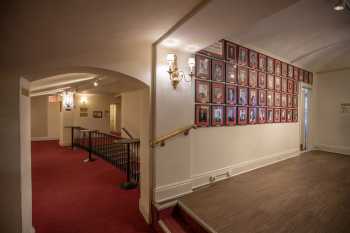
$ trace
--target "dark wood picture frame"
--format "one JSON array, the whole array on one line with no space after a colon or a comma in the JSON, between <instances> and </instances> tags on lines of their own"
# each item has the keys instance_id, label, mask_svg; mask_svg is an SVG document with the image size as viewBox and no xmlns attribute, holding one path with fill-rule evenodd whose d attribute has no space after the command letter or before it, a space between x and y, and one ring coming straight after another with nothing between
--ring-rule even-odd
<instances>
[{"instance_id":1,"label":"dark wood picture frame","mask_svg":"<svg viewBox=\"0 0 350 233\"><path fill-rule=\"evenodd\" d=\"M288 64L284 62L281 62L281 75L285 77L289 76L288 75Z\"/></svg>"},{"instance_id":2,"label":"dark wood picture frame","mask_svg":"<svg viewBox=\"0 0 350 233\"><path fill-rule=\"evenodd\" d=\"M280 123L281 121L281 109L279 108L275 108L274 111L274 122L276 123Z\"/></svg>"},{"instance_id":3,"label":"dark wood picture frame","mask_svg":"<svg viewBox=\"0 0 350 233\"><path fill-rule=\"evenodd\" d=\"M293 113L292 109L287 109L287 122L292 122L293 120Z\"/></svg>"},{"instance_id":4,"label":"dark wood picture frame","mask_svg":"<svg viewBox=\"0 0 350 233\"><path fill-rule=\"evenodd\" d=\"M226 82L229 83L233 84L237 84L237 65L235 64L226 63L226 69L225 67L226 75Z\"/></svg>"},{"instance_id":5,"label":"dark wood picture frame","mask_svg":"<svg viewBox=\"0 0 350 233\"><path fill-rule=\"evenodd\" d=\"M224 61L216 60L212 60L212 76L211 76L213 81L221 82L225 82L225 63Z\"/></svg>"},{"instance_id":6,"label":"dark wood picture frame","mask_svg":"<svg viewBox=\"0 0 350 233\"><path fill-rule=\"evenodd\" d=\"M292 106L293 108L297 108L298 106L298 96L297 95L293 95L292 98Z\"/></svg>"},{"instance_id":7,"label":"dark wood picture frame","mask_svg":"<svg viewBox=\"0 0 350 233\"><path fill-rule=\"evenodd\" d=\"M272 91L267 91L266 102L267 106L270 107L274 107L274 92Z\"/></svg>"},{"instance_id":8,"label":"dark wood picture frame","mask_svg":"<svg viewBox=\"0 0 350 233\"><path fill-rule=\"evenodd\" d=\"M237 124L240 125L246 125L248 122L248 111L247 107L238 107L237 110Z\"/></svg>"},{"instance_id":9,"label":"dark wood picture frame","mask_svg":"<svg viewBox=\"0 0 350 233\"><path fill-rule=\"evenodd\" d=\"M275 76L275 91L277 92L281 92L282 90L282 78L278 76Z\"/></svg>"},{"instance_id":10,"label":"dark wood picture frame","mask_svg":"<svg viewBox=\"0 0 350 233\"><path fill-rule=\"evenodd\" d=\"M293 68L294 72L294 76L293 74L294 80L298 80L299 78L299 68L294 66L294 70Z\"/></svg>"},{"instance_id":11,"label":"dark wood picture frame","mask_svg":"<svg viewBox=\"0 0 350 233\"><path fill-rule=\"evenodd\" d=\"M280 122L285 123L287 118L287 112L285 108L283 108L282 107L281 112Z\"/></svg>"},{"instance_id":12,"label":"dark wood picture frame","mask_svg":"<svg viewBox=\"0 0 350 233\"><path fill-rule=\"evenodd\" d=\"M258 91L257 89L249 88L249 98L248 102L250 106L257 106L258 104Z\"/></svg>"},{"instance_id":13,"label":"dark wood picture frame","mask_svg":"<svg viewBox=\"0 0 350 233\"><path fill-rule=\"evenodd\" d=\"M275 60L275 75L280 76L281 76L281 61L280 61L276 59Z\"/></svg>"},{"instance_id":14,"label":"dark wood picture frame","mask_svg":"<svg viewBox=\"0 0 350 233\"><path fill-rule=\"evenodd\" d=\"M259 71L258 74L258 87L264 89L268 88L267 87L266 73L262 72Z\"/></svg>"},{"instance_id":15,"label":"dark wood picture frame","mask_svg":"<svg viewBox=\"0 0 350 233\"><path fill-rule=\"evenodd\" d=\"M225 102L225 84L223 83L218 83L212 82L211 95L211 103L216 104L224 104Z\"/></svg>"},{"instance_id":16,"label":"dark wood picture frame","mask_svg":"<svg viewBox=\"0 0 350 233\"><path fill-rule=\"evenodd\" d=\"M274 95L275 95L274 98L275 96L274 102L274 106L277 107L281 107L281 93L275 92Z\"/></svg>"},{"instance_id":17,"label":"dark wood picture frame","mask_svg":"<svg viewBox=\"0 0 350 233\"><path fill-rule=\"evenodd\" d=\"M258 102L259 106L265 106L267 105L266 100L266 94L267 96L266 90L262 90L260 89L259 88L258 93L259 98L258 96Z\"/></svg>"},{"instance_id":18,"label":"dark wood picture frame","mask_svg":"<svg viewBox=\"0 0 350 233\"><path fill-rule=\"evenodd\" d=\"M244 66L248 66L248 48L247 48L240 46L239 45L238 51L239 49L238 54L238 64Z\"/></svg>"},{"instance_id":19,"label":"dark wood picture frame","mask_svg":"<svg viewBox=\"0 0 350 233\"><path fill-rule=\"evenodd\" d=\"M238 92L237 99L237 104L241 106L249 105L248 104L248 97L249 93L248 92L248 88L246 87L238 87L237 94Z\"/></svg>"},{"instance_id":20,"label":"dark wood picture frame","mask_svg":"<svg viewBox=\"0 0 350 233\"><path fill-rule=\"evenodd\" d=\"M240 66L238 68L237 83L238 85L243 86L248 86L249 81L248 80L248 68Z\"/></svg>"},{"instance_id":21,"label":"dark wood picture frame","mask_svg":"<svg viewBox=\"0 0 350 233\"><path fill-rule=\"evenodd\" d=\"M248 76L249 80L249 86L253 88L256 88L258 84L258 74L257 70L255 70L249 69L249 76L248 74L249 78Z\"/></svg>"},{"instance_id":22,"label":"dark wood picture frame","mask_svg":"<svg viewBox=\"0 0 350 233\"><path fill-rule=\"evenodd\" d=\"M237 103L237 95L238 97L237 90L237 86L231 85L226 85L226 104L232 105L236 105Z\"/></svg>"},{"instance_id":23,"label":"dark wood picture frame","mask_svg":"<svg viewBox=\"0 0 350 233\"><path fill-rule=\"evenodd\" d=\"M231 63L235 63L236 65L237 61L238 45L235 44L231 42L227 41L225 41L226 53L225 51L226 60L230 62Z\"/></svg>"},{"instance_id":24,"label":"dark wood picture frame","mask_svg":"<svg viewBox=\"0 0 350 233\"><path fill-rule=\"evenodd\" d=\"M267 74L267 89L270 90L274 90L275 88L275 76L271 74Z\"/></svg>"},{"instance_id":25,"label":"dark wood picture frame","mask_svg":"<svg viewBox=\"0 0 350 233\"><path fill-rule=\"evenodd\" d=\"M257 124L257 120L258 116L257 109L256 107L249 107L248 110L248 124Z\"/></svg>"},{"instance_id":26,"label":"dark wood picture frame","mask_svg":"<svg viewBox=\"0 0 350 233\"><path fill-rule=\"evenodd\" d=\"M273 108L267 108L266 113L266 123L273 123L274 121L274 112Z\"/></svg>"},{"instance_id":27,"label":"dark wood picture frame","mask_svg":"<svg viewBox=\"0 0 350 233\"><path fill-rule=\"evenodd\" d=\"M267 63L266 59L266 55L259 53L258 56L258 69L261 71L266 72L266 63Z\"/></svg>"},{"instance_id":28,"label":"dark wood picture frame","mask_svg":"<svg viewBox=\"0 0 350 233\"><path fill-rule=\"evenodd\" d=\"M195 107L195 124L200 127L209 127L210 123L210 114L211 116L210 109L210 105L200 104L196 104Z\"/></svg>"},{"instance_id":29,"label":"dark wood picture frame","mask_svg":"<svg viewBox=\"0 0 350 233\"><path fill-rule=\"evenodd\" d=\"M288 67L288 77L293 79L294 72L293 67L293 66L289 64Z\"/></svg>"},{"instance_id":30,"label":"dark wood picture frame","mask_svg":"<svg viewBox=\"0 0 350 233\"><path fill-rule=\"evenodd\" d=\"M195 80L195 102L198 103L209 103L211 99L211 89L210 82L208 81L199 80Z\"/></svg>"},{"instance_id":31,"label":"dark wood picture frame","mask_svg":"<svg viewBox=\"0 0 350 233\"><path fill-rule=\"evenodd\" d=\"M258 67L258 54L257 52L253 50L249 50L249 67L255 69L259 68Z\"/></svg>"},{"instance_id":32,"label":"dark wood picture frame","mask_svg":"<svg viewBox=\"0 0 350 233\"><path fill-rule=\"evenodd\" d=\"M259 124L263 124L266 123L266 108L262 107L259 107L258 110L258 122Z\"/></svg>"},{"instance_id":33,"label":"dark wood picture frame","mask_svg":"<svg viewBox=\"0 0 350 233\"><path fill-rule=\"evenodd\" d=\"M196 78L199 79L210 80L211 78L211 59L207 57L202 55L196 54L195 59L196 60L195 62L196 66L195 73Z\"/></svg>"},{"instance_id":34,"label":"dark wood picture frame","mask_svg":"<svg viewBox=\"0 0 350 233\"><path fill-rule=\"evenodd\" d=\"M287 106L287 94L282 93L281 98L281 106L282 108L286 108Z\"/></svg>"},{"instance_id":35,"label":"dark wood picture frame","mask_svg":"<svg viewBox=\"0 0 350 233\"><path fill-rule=\"evenodd\" d=\"M287 87L288 87L287 83L287 79L286 78L282 78L282 86L281 84L282 93L287 93Z\"/></svg>"},{"instance_id":36,"label":"dark wood picture frame","mask_svg":"<svg viewBox=\"0 0 350 233\"><path fill-rule=\"evenodd\" d=\"M270 57L267 57L267 72L271 74L275 74L275 66L274 59Z\"/></svg>"},{"instance_id":37,"label":"dark wood picture frame","mask_svg":"<svg viewBox=\"0 0 350 233\"><path fill-rule=\"evenodd\" d=\"M292 96L291 94L287 94L287 106L288 108L292 108L293 107L293 103Z\"/></svg>"},{"instance_id":38,"label":"dark wood picture frame","mask_svg":"<svg viewBox=\"0 0 350 233\"><path fill-rule=\"evenodd\" d=\"M233 126L237 124L237 107L235 106L226 106L226 125L229 126Z\"/></svg>"},{"instance_id":39,"label":"dark wood picture frame","mask_svg":"<svg viewBox=\"0 0 350 233\"><path fill-rule=\"evenodd\" d=\"M298 110L297 109L293 109L293 122L298 122Z\"/></svg>"},{"instance_id":40,"label":"dark wood picture frame","mask_svg":"<svg viewBox=\"0 0 350 233\"><path fill-rule=\"evenodd\" d=\"M224 105L212 105L211 108L211 126L223 126L225 122L224 117L225 117L224 112Z\"/></svg>"},{"instance_id":41,"label":"dark wood picture frame","mask_svg":"<svg viewBox=\"0 0 350 233\"><path fill-rule=\"evenodd\" d=\"M293 93L294 85L294 81L290 79L288 79L287 82L287 93Z\"/></svg>"}]
</instances>

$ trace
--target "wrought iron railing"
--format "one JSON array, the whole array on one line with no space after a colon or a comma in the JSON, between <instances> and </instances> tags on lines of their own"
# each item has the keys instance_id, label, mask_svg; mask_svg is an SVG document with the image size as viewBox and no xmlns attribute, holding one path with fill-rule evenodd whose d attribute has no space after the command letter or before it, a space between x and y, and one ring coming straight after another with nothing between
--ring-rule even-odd
<instances>
[{"instance_id":1,"label":"wrought iron railing","mask_svg":"<svg viewBox=\"0 0 350 233\"><path fill-rule=\"evenodd\" d=\"M88 158L83 161L87 162L94 161L93 154L108 162L126 174L127 178L127 182L122 184L122 188L128 189L136 187L139 182L140 174L139 150L140 144L140 139L121 139L114 135L105 133L95 130L91 130L80 127L72 127L72 149L75 146L86 150L89 154Z\"/></svg>"}]
</instances>

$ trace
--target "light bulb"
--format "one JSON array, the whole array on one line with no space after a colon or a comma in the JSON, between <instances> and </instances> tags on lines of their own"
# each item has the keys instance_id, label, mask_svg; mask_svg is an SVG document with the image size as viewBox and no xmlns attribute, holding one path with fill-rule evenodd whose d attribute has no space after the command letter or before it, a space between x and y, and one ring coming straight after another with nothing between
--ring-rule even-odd
<instances>
[{"instance_id":1,"label":"light bulb","mask_svg":"<svg viewBox=\"0 0 350 233\"><path fill-rule=\"evenodd\" d=\"M99 85L97 81L94 81L93 85L96 87Z\"/></svg>"},{"instance_id":2,"label":"light bulb","mask_svg":"<svg viewBox=\"0 0 350 233\"><path fill-rule=\"evenodd\" d=\"M188 60L188 64L191 69L195 66L195 59L192 57L191 56Z\"/></svg>"},{"instance_id":3,"label":"light bulb","mask_svg":"<svg viewBox=\"0 0 350 233\"><path fill-rule=\"evenodd\" d=\"M341 11L345 9L344 4L345 3L341 0L340 0L337 2L338 3L334 5L334 10L339 11Z\"/></svg>"},{"instance_id":4,"label":"light bulb","mask_svg":"<svg viewBox=\"0 0 350 233\"><path fill-rule=\"evenodd\" d=\"M176 55L172 53L168 53L170 54L167 54L167 60L169 63L173 63L176 59Z\"/></svg>"}]
</instances>

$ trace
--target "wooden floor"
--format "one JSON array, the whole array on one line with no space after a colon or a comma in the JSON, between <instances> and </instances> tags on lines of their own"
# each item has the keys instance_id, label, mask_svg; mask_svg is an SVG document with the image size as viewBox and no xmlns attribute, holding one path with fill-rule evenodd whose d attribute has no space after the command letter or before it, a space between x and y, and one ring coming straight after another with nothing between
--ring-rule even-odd
<instances>
[{"instance_id":1,"label":"wooden floor","mask_svg":"<svg viewBox=\"0 0 350 233\"><path fill-rule=\"evenodd\" d=\"M315 151L262 168L232 178L215 184L211 187L199 190L180 199L180 204L184 206L211 228L218 233L329 233L341 233L350 232L350 156Z\"/></svg>"}]
</instances>

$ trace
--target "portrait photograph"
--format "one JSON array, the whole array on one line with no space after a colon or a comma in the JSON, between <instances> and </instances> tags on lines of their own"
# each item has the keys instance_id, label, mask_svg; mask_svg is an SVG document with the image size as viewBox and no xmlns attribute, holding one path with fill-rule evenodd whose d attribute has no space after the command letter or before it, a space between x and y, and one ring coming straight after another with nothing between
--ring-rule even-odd
<instances>
[{"instance_id":1,"label":"portrait photograph","mask_svg":"<svg viewBox=\"0 0 350 233\"><path fill-rule=\"evenodd\" d=\"M273 123L274 121L274 112L273 108L267 108L266 117L266 122L269 123Z\"/></svg>"},{"instance_id":2,"label":"portrait photograph","mask_svg":"<svg viewBox=\"0 0 350 233\"><path fill-rule=\"evenodd\" d=\"M275 75L280 76L281 76L281 62L279 60L275 60Z\"/></svg>"},{"instance_id":3,"label":"portrait photograph","mask_svg":"<svg viewBox=\"0 0 350 233\"><path fill-rule=\"evenodd\" d=\"M196 117L195 118L195 122L197 126L204 126L208 127L209 125L210 119L209 121L210 115L210 106L208 105L202 105L200 104L195 106Z\"/></svg>"},{"instance_id":4,"label":"portrait photograph","mask_svg":"<svg viewBox=\"0 0 350 233\"><path fill-rule=\"evenodd\" d=\"M238 117L237 121L239 125L243 125L247 124L248 118L247 107L238 107L237 112L238 110Z\"/></svg>"},{"instance_id":5,"label":"portrait photograph","mask_svg":"<svg viewBox=\"0 0 350 233\"><path fill-rule=\"evenodd\" d=\"M287 91L288 93L292 93L294 88L294 81L289 79L287 81Z\"/></svg>"},{"instance_id":6,"label":"portrait photograph","mask_svg":"<svg viewBox=\"0 0 350 233\"><path fill-rule=\"evenodd\" d=\"M256 70L251 70L250 68L249 73L249 86L252 87L256 88L257 86L257 84L258 74Z\"/></svg>"},{"instance_id":7,"label":"portrait photograph","mask_svg":"<svg viewBox=\"0 0 350 233\"><path fill-rule=\"evenodd\" d=\"M267 89L272 90L274 90L274 77L275 79L274 75L268 74L267 77Z\"/></svg>"},{"instance_id":8,"label":"portrait photograph","mask_svg":"<svg viewBox=\"0 0 350 233\"><path fill-rule=\"evenodd\" d=\"M298 94L298 86L299 82L297 81L294 82L293 92L294 94Z\"/></svg>"},{"instance_id":9,"label":"portrait photograph","mask_svg":"<svg viewBox=\"0 0 350 233\"><path fill-rule=\"evenodd\" d=\"M244 87L238 87L238 105L247 105L248 103L248 88Z\"/></svg>"},{"instance_id":10,"label":"portrait photograph","mask_svg":"<svg viewBox=\"0 0 350 233\"><path fill-rule=\"evenodd\" d=\"M212 93L211 91L212 97L212 103L220 104L224 104L225 100L225 85L222 83L212 83Z\"/></svg>"},{"instance_id":11,"label":"portrait photograph","mask_svg":"<svg viewBox=\"0 0 350 233\"><path fill-rule=\"evenodd\" d=\"M258 58L258 64L259 70L265 72L266 70L266 56L262 54L259 53Z\"/></svg>"},{"instance_id":12,"label":"portrait photograph","mask_svg":"<svg viewBox=\"0 0 350 233\"><path fill-rule=\"evenodd\" d=\"M293 95L292 100L293 104L292 102L292 107L295 108L299 107L298 106L298 99L296 95Z\"/></svg>"},{"instance_id":13,"label":"portrait photograph","mask_svg":"<svg viewBox=\"0 0 350 233\"><path fill-rule=\"evenodd\" d=\"M258 123L261 124L266 123L266 108L258 108Z\"/></svg>"},{"instance_id":14,"label":"portrait photograph","mask_svg":"<svg viewBox=\"0 0 350 233\"><path fill-rule=\"evenodd\" d=\"M259 106L266 106L266 90L258 90L258 94L259 96L258 100Z\"/></svg>"},{"instance_id":15,"label":"portrait photograph","mask_svg":"<svg viewBox=\"0 0 350 233\"><path fill-rule=\"evenodd\" d=\"M274 67L275 67L274 63L274 59L270 57L267 57L267 72L271 74L274 74Z\"/></svg>"},{"instance_id":16,"label":"portrait photograph","mask_svg":"<svg viewBox=\"0 0 350 233\"><path fill-rule=\"evenodd\" d=\"M276 91L275 96L275 105L276 107L280 107L281 105L281 93L277 93Z\"/></svg>"},{"instance_id":17,"label":"portrait photograph","mask_svg":"<svg viewBox=\"0 0 350 233\"><path fill-rule=\"evenodd\" d=\"M248 86L248 69L243 67L238 67L238 85L244 86Z\"/></svg>"},{"instance_id":18,"label":"portrait photograph","mask_svg":"<svg viewBox=\"0 0 350 233\"><path fill-rule=\"evenodd\" d=\"M293 109L293 122L298 122L298 110L297 109Z\"/></svg>"},{"instance_id":19,"label":"portrait photograph","mask_svg":"<svg viewBox=\"0 0 350 233\"><path fill-rule=\"evenodd\" d=\"M288 65L288 76L289 78L293 78L294 70L293 71L293 66L292 65Z\"/></svg>"},{"instance_id":20,"label":"portrait photograph","mask_svg":"<svg viewBox=\"0 0 350 233\"><path fill-rule=\"evenodd\" d=\"M252 106L256 106L258 103L258 96L257 89L254 89L250 88L249 91L249 105Z\"/></svg>"},{"instance_id":21,"label":"portrait photograph","mask_svg":"<svg viewBox=\"0 0 350 233\"><path fill-rule=\"evenodd\" d=\"M262 72L258 72L258 87L264 89L266 89L267 88L266 83L266 73Z\"/></svg>"},{"instance_id":22,"label":"portrait photograph","mask_svg":"<svg viewBox=\"0 0 350 233\"><path fill-rule=\"evenodd\" d=\"M228 85L226 87L226 104L232 105L236 105L237 103L237 88L236 86Z\"/></svg>"},{"instance_id":23,"label":"portrait photograph","mask_svg":"<svg viewBox=\"0 0 350 233\"><path fill-rule=\"evenodd\" d=\"M280 92L282 87L281 86L281 77L275 76L275 90L278 92Z\"/></svg>"},{"instance_id":24,"label":"portrait photograph","mask_svg":"<svg viewBox=\"0 0 350 233\"><path fill-rule=\"evenodd\" d=\"M281 106L284 108L288 107L287 106L287 95L286 94L282 94L281 97Z\"/></svg>"},{"instance_id":25,"label":"portrait photograph","mask_svg":"<svg viewBox=\"0 0 350 233\"><path fill-rule=\"evenodd\" d=\"M257 69L258 67L258 53L256 51L250 50L249 51L249 67L254 68L252 69Z\"/></svg>"},{"instance_id":26,"label":"portrait photograph","mask_svg":"<svg viewBox=\"0 0 350 233\"><path fill-rule=\"evenodd\" d=\"M267 91L267 106L269 107L273 107L274 105L274 92L272 91Z\"/></svg>"},{"instance_id":27,"label":"portrait photograph","mask_svg":"<svg viewBox=\"0 0 350 233\"><path fill-rule=\"evenodd\" d=\"M197 80L195 82L195 102L198 103L209 103L210 101L210 82Z\"/></svg>"},{"instance_id":28,"label":"portrait photograph","mask_svg":"<svg viewBox=\"0 0 350 233\"><path fill-rule=\"evenodd\" d=\"M237 45L230 42L226 42L226 60L227 60L232 63L237 63Z\"/></svg>"},{"instance_id":29,"label":"portrait photograph","mask_svg":"<svg viewBox=\"0 0 350 233\"><path fill-rule=\"evenodd\" d=\"M237 117L237 113L236 111L237 107L231 106L227 106L226 109L226 125L231 126L236 125L237 123L236 119Z\"/></svg>"},{"instance_id":30,"label":"portrait photograph","mask_svg":"<svg viewBox=\"0 0 350 233\"><path fill-rule=\"evenodd\" d=\"M305 83L309 83L309 77L308 79L309 74L308 71L304 71L303 78L305 79L303 80Z\"/></svg>"},{"instance_id":31,"label":"portrait photograph","mask_svg":"<svg viewBox=\"0 0 350 233\"><path fill-rule=\"evenodd\" d=\"M216 106L215 104L213 107L212 105L212 116L211 125L214 126L223 126L224 124L224 106L220 105Z\"/></svg>"},{"instance_id":32,"label":"portrait photograph","mask_svg":"<svg viewBox=\"0 0 350 233\"><path fill-rule=\"evenodd\" d=\"M303 77L304 71L301 69L299 69L299 81L303 81L304 79L304 75Z\"/></svg>"},{"instance_id":33,"label":"portrait photograph","mask_svg":"<svg viewBox=\"0 0 350 233\"><path fill-rule=\"evenodd\" d=\"M292 95L288 94L287 95L287 107L289 108L293 107Z\"/></svg>"},{"instance_id":34,"label":"portrait photograph","mask_svg":"<svg viewBox=\"0 0 350 233\"><path fill-rule=\"evenodd\" d=\"M210 59L204 56L198 55L196 55L196 78L208 80L210 79L211 69Z\"/></svg>"},{"instance_id":35,"label":"portrait photograph","mask_svg":"<svg viewBox=\"0 0 350 233\"><path fill-rule=\"evenodd\" d=\"M248 123L251 124L256 124L257 122L257 108L251 107L248 110Z\"/></svg>"},{"instance_id":36,"label":"portrait photograph","mask_svg":"<svg viewBox=\"0 0 350 233\"><path fill-rule=\"evenodd\" d=\"M288 67L287 63L283 62L281 62L281 75L285 77L287 77L288 71Z\"/></svg>"},{"instance_id":37,"label":"portrait photograph","mask_svg":"<svg viewBox=\"0 0 350 233\"><path fill-rule=\"evenodd\" d=\"M282 122L286 122L286 121L287 115L286 117L287 113L286 109L282 108L281 110L281 114L280 121Z\"/></svg>"},{"instance_id":38,"label":"portrait photograph","mask_svg":"<svg viewBox=\"0 0 350 233\"><path fill-rule=\"evenodd\" d=\"M293 118L293 117L292 113L293 115L292 109L288 109L287 112L287 122L292 122Z\"/></svg>"},{"instance_id":39,"label":"portrait photograph","mask_svg":"<svg viewBox=\"0 0 350 233\"><path fill-rule=\"evenodd\" d=\"M298 80L299 76L299 68L295 67L294 67L293 71L294 69L294 75L293 76L294 80Z\"/></svg>"},{"instance_id":40,"label":"portrait photograph","mask_svg":"<svg viewBox=\"0 0 350 233\"><path fill-rule=\"evenodd\" d=\"M247 66L248 64L248 49L244 47L239 46L238 62L239 65Z\"/></svg>"},{"instance_id":41,"label":"portrait photograph","mask_svg":"<svg viewBox=\"0 0 350 233\"><path fill-rule=\"evenodd\" d=\"M309 72L309 84L312 85L313 83L313 73L311 72Z\"/></svg>"},{"instance_id":42,"label":"portrait photograph","mask_svg":"<svg viewBox=\"0 0 350 233\"><path fill-rule=\"evenodd\" d=\"M226 82L228 83L237 84L237 65L235 64L226 63Z\"/></svg>"},{"instance_id":43,"label":"portrait photograph","mask_svg":"<svg viewBox=\"0 0 350 233\"><path fill-rule=\"evenodd\" d=\"M286 78L282 78L282 92L286 93L287 91L287 79Z\"/></svg>"},{"instance_id":44,"label":"portrait photograph","mask_svg":"<svg viewBox=\"0 0 350 233\"><path fill-rule=\"evenodd\" d=\"M274 110L274 121L275 123L279 123L280 122L281 110L282 109L276 108Z\"/></svg>"},{"instance_id":45,"label":"portrait photograph","mask_svg":"<svg viewBox=\"0 0 350 233\"><path fill-rule=\"evenodd\" d=\"M102 111L93 111L93 115L92 113L93 117L94 118L102 118L103 116L103 115Z\"/></svg>"},{"instance_id":46,"label":"portrait photograph","mask_svg":"<svg viewBox=\"0 0 350 233\"><path fill-rule=\"evenodd\" d=\"M224 82L225 80L225 63L223 61L213 60L212 61L212 79L213 81Z\"/></svg>"}]
</instances>

